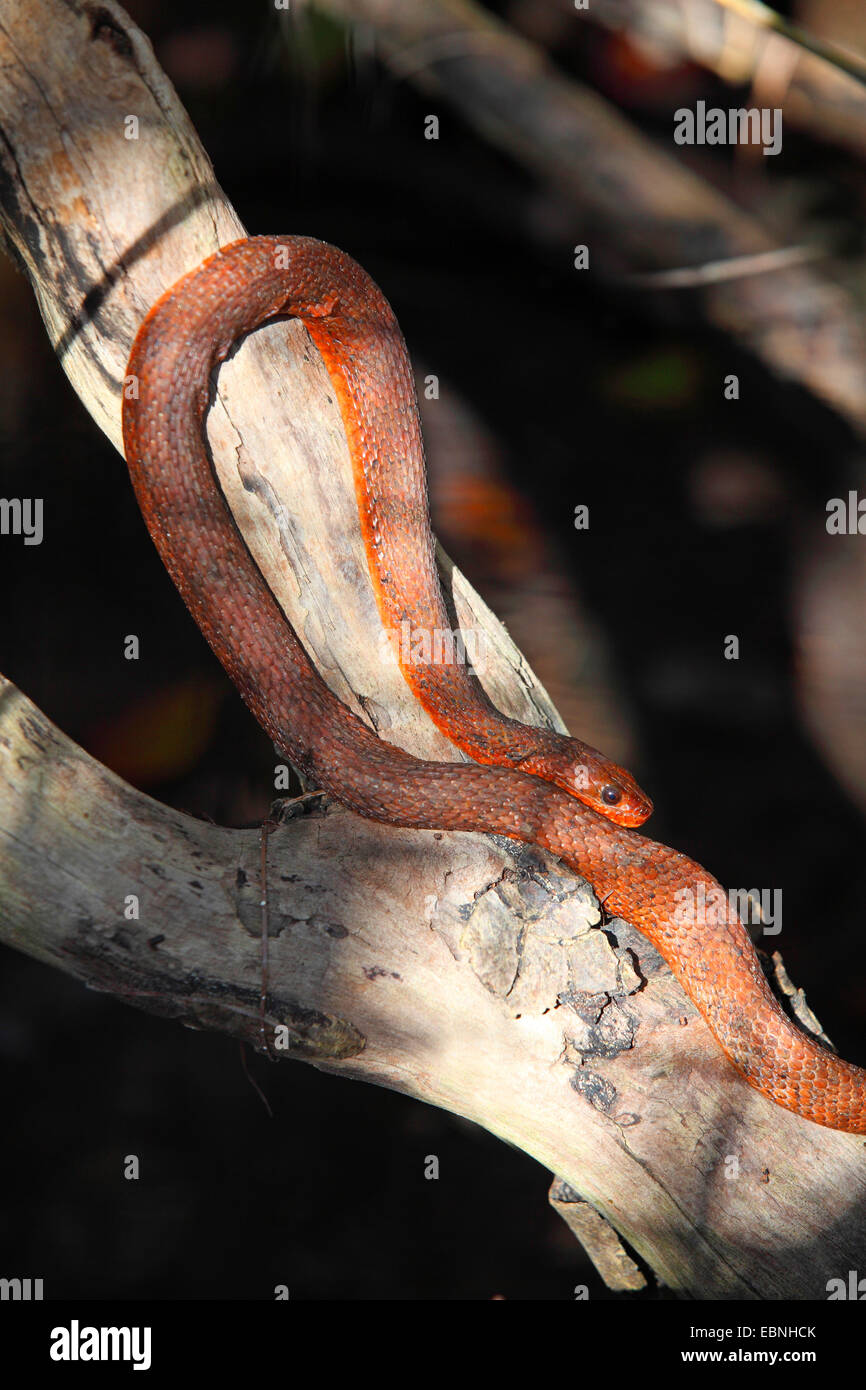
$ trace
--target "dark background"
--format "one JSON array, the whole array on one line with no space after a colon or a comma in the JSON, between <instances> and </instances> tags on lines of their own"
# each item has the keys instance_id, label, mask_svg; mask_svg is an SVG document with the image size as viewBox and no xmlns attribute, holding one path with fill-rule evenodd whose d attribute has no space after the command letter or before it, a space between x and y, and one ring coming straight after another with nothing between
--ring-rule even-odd
<instances>
[{"instance_id":1,"label":"dark background","mask_svg":"<svg viewBox=\"0 0 866 1390\"><path fill-rule=\"evenodd\" d=\"M460 508L446 451L430 454L435 523L443 542L481 590L520 610L523 520L541 542L561 594L576 593L606 642L634 772L656 801L653 837L679 846L728 884L783 888L785 964L847 1059L866 1065L861 919L866 859L863 821L802 731L796 712L789 583L792 547L806 524L852 482L853 441L827 411L705 330L686 296L651 314L638 296L570 268L580 223L560 209L561 235L532 235L543 190L442 109L391 77L336 28L320 20L284 29L266 5L130 3L180 93L225 188L249 230L313 234L349 250L386 289L416 358L458 388L497 445L495 505ZM610 1297L545 1199L550 1177L530 1159L464 1121L394 1094L250 1056L247 1063L274 1107L271 1121L245 1075L235 1042L157 1021L4 949L0 977L0 1110L6 1118L0 1213L0 1273L45 1278L47 1296L267 1299L278 1282L302 1298L567 1298L584 1281L594 1297ZM67 733L157 799L224 824L257 824L269 803L273 753L196 630L155 556L120 460L76 400L49 347L26 282L4 263L0 352L3 495L45 497L46 535L42 546L0 545L2 670ZM810 182L859 248L860 198L841 156L786 135L784 177ZM710 451L754 463L766 495L717 525L694 502ZM648 131L669 134L671 105L716 92L712 78L685 68L667 105L648 79L628 113ZM561 44L556 61L620 99L617 56L601 33L590 44ZM529 656L545 681L556 637L539 629ZM118 655L122 633L140 632L149 661L126 664ZM421 139L427 110L439 109L443 134L434 150ZM730 371L741 375L741 403L724 402L719 382ZM722 661L722 636L740 635L741 661ZM122 1180L123 1155L141 1156L141 1181ZM591 508L590 531L574 533L576 503ZM425 1154L440 1156L441 1180L423 1180ZM578 708L565 716L586 737Z\"/></svg>"}]
</instances>

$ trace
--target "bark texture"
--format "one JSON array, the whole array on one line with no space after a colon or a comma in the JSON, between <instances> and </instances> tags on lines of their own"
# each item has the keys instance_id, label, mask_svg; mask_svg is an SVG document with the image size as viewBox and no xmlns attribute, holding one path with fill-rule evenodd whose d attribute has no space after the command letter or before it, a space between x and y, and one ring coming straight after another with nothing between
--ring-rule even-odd
<instances>
[{"instance_id":1,"label":"bark texture","mask_svg":"<svg viewBox=\"0 0 866 1390\"><path fill-rule=\"evenodd\" d=\"M654 951L623 922L598 930L599 912L589 888L542 855L478 835L390 830L315 800L293 807L269 837L267 871L271 942L267 1037L272 1054L392 1087L470 1118L536 1157L563 1181L552 1195L564 1208L582 1197L599 1215L571 1222L617 1287L636 1287L640 1277L618 1243L617 1231L666 1283L689 1297L824 1298L827 1280L864 1266L865 1143L811 1125L765 1101L738 1078ZM81 399L116 445L125 365L134 332L149 306L179 275L243 230L214 179L210 165L144 37L116 5L32 0L0 4L0 217L6 241L33 283L51 340ZM10 945L141 1007L258 1042L261 941L260 835L196 822L130 789L65 738L7 681L0 688L0 931ZM423 757L454 757L393 669L378 660L378 625L357 523L346 446L323 368L299 325L277 325L253 335L222 370L208 431L222 486L250 548L322 673L339 695L383 734ZM557 720L550 703L502 629L462 577L443 560L443 571L461 621L483 626L491 641L490 690L501 707L523 718Z\"/></svg>"}]
</instances>

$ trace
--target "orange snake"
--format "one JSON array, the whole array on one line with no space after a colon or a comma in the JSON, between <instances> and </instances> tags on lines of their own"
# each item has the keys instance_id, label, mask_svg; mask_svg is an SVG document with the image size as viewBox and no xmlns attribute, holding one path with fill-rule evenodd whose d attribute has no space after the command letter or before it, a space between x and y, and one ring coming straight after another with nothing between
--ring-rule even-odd
<instances>
[{"instance_id":1,"label":"orange snake","mask_svg":"<svg viewBox=\"0 0 866 1390\"><path fill-rule=\"evenodd\" d=\"M135 339L127 370L139 393L124 393L123 438L132 483L149 531L184 601L256 718L282 752L310 781L362 816L398 826L494 832L546 848L589 881L610 911L635 924L657 948L705 1019L725 1054L752 1086L779 1104L830 1128L866 1134L866 1073L836 1057L796 1027L781 1010L764 977L755 949L718 883L686 856L635 833L652 806L628 774L579 741L507 720L493 709L465 665L405 662L403 674L442 730L477 761L452 764L424 762L381 740L342 704L321 679L258 570L225 503L206 452L203 432L211 372L240 336L279 314L301 318L324 360L336 391L351 451L363 533L379 610L387 630L444 631L449 625L436 573L427 506L423 448L410 362L395 316L377 286L349 256L323 243L302 237L253 237L230 244L179 281L149 312Z\"/></svg>"}]
</instances>

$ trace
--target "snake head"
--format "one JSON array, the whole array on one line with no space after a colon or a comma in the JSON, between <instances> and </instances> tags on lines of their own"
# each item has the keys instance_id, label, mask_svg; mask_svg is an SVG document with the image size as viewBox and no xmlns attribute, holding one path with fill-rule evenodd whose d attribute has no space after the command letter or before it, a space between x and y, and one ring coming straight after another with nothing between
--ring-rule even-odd
<instances>
[{"instance_id":1,"label":"snake head","mask_svg":"<svg viewBox=\"0 0 866 1390\"><path fill-rule=\"evenodd\" d=\"M653 812L653 803L640 787L630 773L587 745L582 745L571 771L571 786L567 788L564 782L559 783L593 810L619 825L630 828L640 827Z\"/></svg>"},{"instance_id":2,"label":"snake head","mask_svg":"<svg viewBox=\"0 0 866 1390\"><path fill-rule=\"evenodd\" d=\"M642 825L653 812L653 803L628 771L618 766L597 750L575 739L563 738L558 750L527 758L519 763L520 770L542 777L578 799L585 805L605 818L623 827L636 828Z\"/></svg>"}]
</instances>

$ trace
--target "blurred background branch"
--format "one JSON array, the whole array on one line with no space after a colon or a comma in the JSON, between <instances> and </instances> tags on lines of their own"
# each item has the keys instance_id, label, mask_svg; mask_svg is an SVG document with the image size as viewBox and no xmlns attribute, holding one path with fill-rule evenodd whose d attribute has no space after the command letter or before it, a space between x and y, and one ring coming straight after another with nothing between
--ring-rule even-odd
<instances>
[{"instance_id":1,"label":"blurred background branch","mask_svg":"<svg viewBox=\"0 0 866 1390\"><path fill-rule=\"evenodd\" d=\"M494 0L472 13L494 37L465 38L466 7L401 6L440 17L441 35L394 44L419 70L409 78L387 56L388 24L293 3L288 14L219 0L129 0L248 228L314 234L347 248L389 293L418 366L436 531L499 612L571 726L633 768L657 800L652 835L684 847L726 882L784 888L784 957L846 1057L865 1063L862 905L866 898L866 582L862 538L827 536L826 500L862 486L863 129L859 86L800 50L727 14L718 72L680 42L649 38L641 28L673 6L644 4L628 25L601 23L603 0L581 13L566 1ZM306 1067L251 1066L272 1102L269 1120L240 1067L234 1038L173 1028L6 949L0 979L0 1102L21 1136L0 1155L0 1180L18 1199L0 1213L7 1257L50 1274L52 1296L260 1297L281 1280L310 1297L570 1297L578 1279L599 1299L611 1295L543 1199L547 1181L533 1159L444 1110ZM227 826L254 855L273 791L273 754L182 608L145 533L119 458L63 379L25 281L0 259L0 426L6 494L45 497L45 543L30 547L4 535L0 645L7 674L94 757L168 809ZM113 429L128 336L159 289L234 226L214 185L201 220L182 192L210 179L182 143L154 167L181 192L160 242L169 260L135 262L141 296L127 303L114 254L98 261L90 319L65 340ZM35 233L22 249L48 266L86 266L120 232L142 190L135 161L118 176L112 129L94 127L86 155L91 171L115 160L109 196L96 200L70 175L68 140L53 163L33 139L27 183L61 177L46 228L82 228L82 237L47 256ZM784 152L673 147L673 112L698 101L724 106L784 105ZM256 457L292 447L316 377L301 338L272 329L280 373ZM804 0L791 11L808 31L863 52L864 9L858 0ZM618 1287L637 1288L634 1265L562 1185L556 1200ZM839 1259L863 1223L855 1185L833 1186L821 1190L821 1247ZM682 1063L695 1100L715 1073L695 1028L658 1031L657 1068ZM321 610L304 631L352 700L377 684L347 682L340 642L358 650L354 627ZM700 1226L718 1156L707 1136L734 1133L717 1117L695 1137L684 1179ZM57 109L77 112L93 86L124 115L137 108L133 89L94 66L99 42ZM764 1141L744 1150L744 1206L771 1206L791 1150L766 1174ZM62 15L122 46L99 8L54 5L38 37L66 46ZM219 374L248 443L258 427L242 413L256 398L233 372L256 354L252 341ZM541 891L530 875L483 894L488 932L514 920L513 893ZM816 1271L806 1234L767 1276L775 1288ZM677 1006L660 971L635 998L664 1020ZM83 293L75 275L57 278L59 340ZM261 961L251 913L241 1003L255 998ZM20 87L0 128L33 131L33 111ZM629 1051L598 1064L624 1088L640 1074ZM123 1184L118 1156L140 1150L152 1181ZM718 1253L690 1231L684 1278ZM404 734L398 689L370 714ZM344 544L325 528L315 565L342 562ZM810 112L801 77L826 75L828 95ZM310 842L343 824L335 813L304 820ZM330 527L344 489L330 473L322 488ZM827 1169L826 1152L799 1167L794 1188ZM442 1183L418 1178L429 1153L442 1157ZM142 634L142 661L120 656L128 632ZM688 277L682 288L635 281L647 273ZM362 986L372 1009L389 983L377 975ZM721 382L733 371L742 384L739 402L725 401ZM572 268L578 242L591 248L590 274ZM755 282L745 302L730 274L739 267ZM726 633L739 634L741 660L723 660ZM440 141L423 138L429 112L440 115ZM735 1086L735 1133L750 1125ZM731 229L754 247L733 261ZM576 530L575 505L586 504L592 524ZM110 945L119 964L128 954L124 932ZM650 232L628 222L630 197ZM363 590L340 576L348 605ZM575 131L602 145L575 149Z\"/></svg>"},{"instance_id":2,"label":"blurred background branch","mask_svg":"<svg viewBox=\"0 0 866 1390\"><path fill-rule=\"evenodd\" d=\"M408 6L396 0L317 0L330 14L372 27L379 52L395 73L452 108L483 137L549 184L570 203L577 218L575 234L590 244L593 261L611 275L628 270L684 268L780 251L771 230L638 130L595 92L560 75L539 47L528 42L470 0L428 0ZM708 324L729 334L783 378L799 382L829 404L861 435L866 429L866 338L860 309L841 286L812 266L782 266L766 274L732 281L720 293L712 282L697 288L698 307ZM583 14L572 12L572 24L582 24Z\"/></svg>"},{"instance_id":3,"label":"blurred background branch","mask_svg":"<svg viewBox=\"0 0 866 1390\"><path fill-rule=\"evenodd\" d=\"M866 67L861 54L821 40L748 0L726 3L721 0L594 0L588 17L622 36L645 61L667 67L687 59L714 73L730 87L751 86L751 97L760 105L784 105L786 122L862 157L866 151ZM819 23L834 7L819 0L810 8ZM568 0L559 0L564 23L570 22L573 9Z\"/></svg>"}]
</instances>

